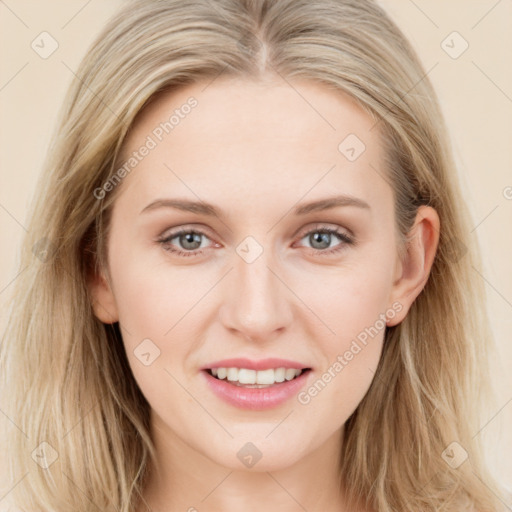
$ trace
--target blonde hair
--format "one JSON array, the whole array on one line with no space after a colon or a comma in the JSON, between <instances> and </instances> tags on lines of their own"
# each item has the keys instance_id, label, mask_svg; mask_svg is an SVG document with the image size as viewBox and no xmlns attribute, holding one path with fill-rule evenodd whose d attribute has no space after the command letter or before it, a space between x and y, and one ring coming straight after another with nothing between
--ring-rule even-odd
<instances>
[{"instance_id":1,"label":"blonde hair","mask_svg":"<svg viewBox=\"0 0 512 512\"><path fill-rule=\"evenodd\" d=\"M469 234L470 218L458 184L447 133L436 95L414 50L383 10L372 0L141 0L127 3L109 22L83 59L69 92L38 188L22 253L8 325L3 338L0 356L4 412L11 421L0 421L7 446L5 459L10 476L18 482L10 493L18 507L28 511L133 511L140 501L150 459L155 455L149 432L149 406L132 376L123 347L118 324L104 325L94 316L87 281L92 272L107 268L105 253L111 207L117 195L117 189L99 201L93 192L114 176L123 142L138 113L158 94L202 80L213 80L221 74L260 81L271 70L286 79L308 79L348 94L374 119L385 148L387 176L395 194L397 228L405 245L418 205L429 204L439 213L441 229L438 250L429 279L402 324L387 328L381 360L369 391L345 425L340 470L348 494L380 512L403 510L440 511L498 511L502 490L487 471L477 431L485 403L492 396L487 360L493 342L485 313L483 284L471 267L480 268L479 252ZM468 460L456 468L449 465L442 453L455 441L469 454ZM34 463L38 456L52 463L47 469Z\"/></svg>"}]
</instances>

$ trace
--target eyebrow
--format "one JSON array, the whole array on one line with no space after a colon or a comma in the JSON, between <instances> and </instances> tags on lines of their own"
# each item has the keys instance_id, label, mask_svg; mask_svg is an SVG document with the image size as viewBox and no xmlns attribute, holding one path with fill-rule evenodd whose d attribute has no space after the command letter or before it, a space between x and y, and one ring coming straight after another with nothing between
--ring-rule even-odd
<instances>
[{"instance_id":1,"label":"eyebrow","mask_svg":"<svg viewBox=\"0 0 512 512\"><path fill-rule=\"evenodd\" d=\"M211 204L201 201L194 201L182 199L173 199L168 198L157 200L144 207L140 214L150 211L162 208L172 208L193 213L206 215L221 218L223 215L222 211ZM303 215L314 212L345 206L351 206L370 210L370 205L366 202L356 197L348 195L338 195L296 206L293 212L296 215Z\"/></svg>"}]
</instances>

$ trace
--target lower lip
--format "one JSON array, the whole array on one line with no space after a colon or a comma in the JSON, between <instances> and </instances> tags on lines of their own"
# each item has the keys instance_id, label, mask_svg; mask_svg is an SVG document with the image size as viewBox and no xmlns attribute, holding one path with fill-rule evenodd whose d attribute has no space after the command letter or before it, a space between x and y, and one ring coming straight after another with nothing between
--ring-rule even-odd
<instances>
[{"instance_id":1,"label":"lower lip","mask_svg":"<svg viewBox=\"0 0 512 512\"><path fill-rule=\"evenodd\" d=\"M239 408L253 410L263 410L276 407L284 403L299 392L304 385L311 371L312 370L304 371L297 377L289 381L285 381L265 388L248 388L231 384L225 380L220 380L212 376L206 371L202 371L206 378L211 390L220 398L230 404Z\"/></svg>"}]
</instances>

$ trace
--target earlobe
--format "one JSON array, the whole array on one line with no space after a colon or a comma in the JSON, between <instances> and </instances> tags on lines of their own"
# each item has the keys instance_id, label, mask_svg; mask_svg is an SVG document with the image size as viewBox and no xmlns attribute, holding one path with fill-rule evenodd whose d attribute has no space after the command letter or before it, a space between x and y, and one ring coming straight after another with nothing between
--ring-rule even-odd
<instances>
[{"instance_id":1,"label":"earlobe","mask_svg":"<svg viewBox=\"0 0 512 512\"><path fill-rule=\"evenodd\" d=\"M402 306L401 312L386 322L388 326L397 325L404 319L412 304L423 289L428 279L438 246L440 221L436 210L428 206L420 206L418 210L414 224L408 236L407 250L402 261L397 263L398 277L394 282L391 294L391 304L398 301Z\"/></svg>"},{"instance_id":2,"label":"earlobe","mask_svg":"<svg viewBox=\"0 0 512 512\"><path fill-rule=\"evenodd\" d=\"M110 285L103 272L90 277L89 284L92 300L92 305L95 316L102 322L107 324L111 324L119 320L116 301Z\"/></svg>"}]
</instances>

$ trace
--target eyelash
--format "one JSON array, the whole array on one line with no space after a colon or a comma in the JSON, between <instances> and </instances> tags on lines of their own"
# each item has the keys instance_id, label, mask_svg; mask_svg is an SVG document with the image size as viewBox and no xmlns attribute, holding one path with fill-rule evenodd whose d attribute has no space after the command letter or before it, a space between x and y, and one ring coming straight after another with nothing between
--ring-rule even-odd
<instances>
[{"instance_id":1,"label":"eyelash","mask_svg":"<svg viewBox=\"0 0 512 512\"><path fill-rule=\"evenodd\" d=\"M355 240L343 232L335 228L327 227L318 227L307 232L300 237L301 240L310 235L316 233L324 233L334 235L338 237L343 242L333 248L324 250L320 249L308 248L314 252L319 253L323 256L332 254L343 250L345 245L355 245ZM191 257L200 256L204 252L203 250L185 251L178 249L171 248L170 241L175 238L185 234L198 234L208 238L207 234L201 231L187 228L179 230L157 240L157 242L161 244L165 250L181 257Z\"/></svg>"}]
</instances>

